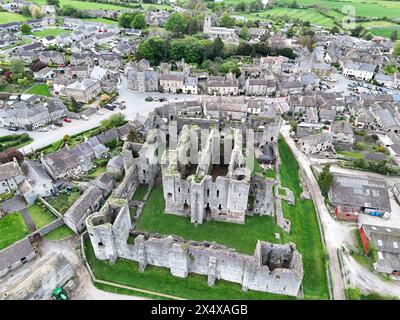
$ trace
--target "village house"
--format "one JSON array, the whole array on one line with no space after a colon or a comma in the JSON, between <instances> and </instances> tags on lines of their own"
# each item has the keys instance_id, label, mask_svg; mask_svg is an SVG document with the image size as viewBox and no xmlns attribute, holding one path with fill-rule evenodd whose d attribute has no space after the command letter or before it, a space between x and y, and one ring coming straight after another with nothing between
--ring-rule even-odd
<instances>
[{"instance_id":1,"label":"village house","mask_svg":"<svg viewBox=\"0 0 400 320\"><path fill-rule=\"evenodd\" d=\"M77 101L87 103L91 100L96 98L100 94L102 90L100 81L96 80L88 79L83 79L85 80L75 82L67 86L65 89L66 96L69 98L73 98Z\"/></svg>"},{"instance_id":2,"label":"village house","mask_svg":"<svg viewBox=\"0 0 400 320\"><path fill-rule=\"evenodd\" d=\"M141 92L152 92L159 91L158 72L150 70L141 70L132 70L128 71L127 75L128 85L128 89Z\"/></svg>"},{"instance_id":3,"label":"village house","mask_svg":"<svg viewBox=\"0 0 400 320\"><path fill-rule=\"evenodd\" d=\"M43 51L38 54L38 56L39 60L44 63L48 65L55 65L53 64L60 65L64 65L65 63L65 57L63 53L55 51Z\"/></svg>"},{"instance_id":4,"label":"village house","mask_svg":"<svg viewBox=\"0 0 400 320\"><path fill-rule=\"evenodd\" d=\"M83 65L93 65L94 63L94 61L91 54L89 53L72 53L70 57L70 64L74 66Z\"/></svg>"},{"instance_id":5,"label":"village house","mask_svg":"<svg viewBox=\"0 0 400 320\"><path fill-rule=\"evenodd\" d=\"M359 228L359 232L362 244L366 254L370 254L372 246L377 250L377 259L373 264L374 269L378 272L385 273L385 274L399 276L400 274L400 229L390 227L366 224L362 224Z\"/></svg>"},{"instance_id":6,"label":"village house","mask_svg":"<svg viewBox=\"0 0 400 320\"><path fill-rule=\"evenodd\" d=\"M331 134L327 132L323 133L317 134L314 134L300 138L298 141L300 148L301 151L308 155L309 154L313 154L325 151L332 148L332 142L333 140Z\"/></svg>"},{"instance_id":7,"label":"village house","mask_svg":"<svg viewBox=\"0 0 400 320\"><path fill-rule=\"evenodd\" d=\"M63 218L66 225L73 231L77 234L80 234L85 227L85 221L88 216L92 213L100 209L100 207L104 199L102 191L98 187L94 186L90 186L68 210L65 214Z\"/></svg>"},{"instance_id":8,"label":"village house","mask_svg":"<svg viewBox=\"0 0 400 320\"><path fill-rule=\"evenodd\" d=\"M73 154L69 148L65 147L53 153L46 155L41 155L41 162L43 166L54 180L79 176L83 174L82 165L78 160Z\"/></svg>"},{"instance_id":9,"label":"village house","mask_svg":"<svg viewBox=\"0 0 400 320\"><path fill-rule=\"evenodd\" d=\"M0 164L0 195L19 191L19 185L26 179L16 159L15 160L4 164Z\"/></svg>"},{"instance_id":10,"label":"village house","mask_svg":"<svg viewBox=\"0 0 400 320\"><path fill-rule=\"evenodd\" d=\"M223 80L208 80L207 83L207 93L210 95L225 95L223 96L232 95L238 95L239 93L239 84L237 79L227 79Z\"/></svg>"},{"instance_id":11,"label":"village house","mask_svg":"<svg viewBox=\"0 0 400 320\"><path fill-rule=\"evenodd\" d=\"M116 90L117 85L119 81L119 73L116 71L105 69L98 66L95 66L92 70L90 74L90 79L100 81L102 91L111 92Z\"/></svg>"},{"instance_id":12,"label":"village house","mask_svg":"<svg viewBox=\"0 0 400 320\"><path fill-rule=\"evenodd\" d=\"M38 81L45 81L53 79L54 75L54 69L47 67L44 68L36 72L34 72L34 79Z\"/></svg>"},{"instance_id":13,"label":"village house","mask_svg":"<svg viewBox=\"0 0 400 320\"><path fill-rule=\"evenodd\" d=\"M121 66L121 59L119 55L115 54L101 54L98 58L98 63L100 67L108 69L119 69Z\"/></svg>"},{"instance_id":14,"label":"village house","mask_svg":"<svg viewBox=\"0 0 400 320\"><path fill-rule=\"evenodd\" d=\"M35 161L29 160L25 160L21 166L21 168L26 178L25 183L29 184L32 191L35 196L46 197L51 196L54 192L55 188L52 180L40 163Z\"/></svg>"},{"instance_id":15,"label":"village house","mask_svg":"<svg viewBox=\"0 0 400 320\"><path fill-rule=\"evenodd\" d=\"M330 127L330 131L332 135L334 141L336 142L348 144L353 144L354 140L354 134L351 126L346 120L343 120L339 121L333 121Z\"/></svg>"},{"instance_id":16,"label":"village house","mask_svg":"<svg viewBox=\"0 0 400 320\"><path fill-rule=\"evenodd\" d=\"M16 242L12 245L0 250L0 278L4 276L10 272L10 271L14 270L28 262L36 257L36 253L34 248L27 237L23 239Z\"/></svg>"},{"instance_id":17,"label":"village house","mask_svg":"<svg viewBox=\"0 0 400 320\"><path fill-rule=\"evenodd\" d=\"M357 79L358 80L364 80L368 81L372 80L373 77L375 73L376 65L365 63L348 62L343 64L343 75L347 76L351 76Z\"/></svg>"},{"instance_id":18,"label":"village house","mask_svg":"<svg viewBox=\"0 0 400 320\"><path fill-rule=\"evenodd\" d=\"M162 87L164 92L171 92L175 93L178 92L182 92L183 85L184 81L184 75L179 73L175 73L170 72L166 73L161 73L159 76L159 83L161 87Z\"/></svg>"}]
</instances>

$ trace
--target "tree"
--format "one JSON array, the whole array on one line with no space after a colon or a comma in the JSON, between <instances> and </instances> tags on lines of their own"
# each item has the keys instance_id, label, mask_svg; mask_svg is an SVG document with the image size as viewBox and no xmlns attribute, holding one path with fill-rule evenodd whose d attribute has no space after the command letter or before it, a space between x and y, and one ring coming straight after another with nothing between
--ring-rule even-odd
<instances>
[{"instance_id":1,"label":"tree","mask_svg":"<svg viewBox=\"0 0 400 320\"><path fill-rule=\"evenodd\" d=\"M10 71L12 72L13 76L19 77L23 77L25 73L25 69L23 64L21 60L17 59L12 59L10 62Z\"/></svg>"},{"instance_id":2,"label":"tree","mask_svg":"<svg viewBox=\"0 0 400 320\"><path fill-rule=\"evenodd\" d=\"M338 34L340 31L339 27L335 25L335 26L332 27L330 31L331 34Z\"/></svg>"},{"instance_id":3,"label":"tree","mask_svg":"<svg viewBox=\"0 0 400 320\"><path fill-rule=\"evenodd\" d=\"M10 162L15 158L18 162L20 164L24 161L24 157L22 153L20 152L15 148L9 148L5 151L0 153L0 163L2 164Z\"/></svg>"},{"instance_id":4,"label":"tree","mask_svg":"<svg viewBox=\"0 0 400 320\"><path fill-rule=\"evenodd\" d=\"M145 59L149 60L152 65L157 65L168 57L167 54L167 45L166 40L161 38L155 37L150 37L141 43L138 48L136 58L139 59L145 58Z\"/></svg>"},{"instance_id":5,"label":"tree","mask_svg":"<svg viewBox=\"0 0 400 320\"><path fill-rule=\"evenodd\" d=\"M242 39L247 40L250 38L250 34L249 29L246 25L242 27L239 33L239 37Z\"/></svg>"},{"instance_id":6,"label":"tree","mask_svg":"<svg viewBox=\"0 0 400 320\"><path fill-rule=\"evenodd\" d=\"M118 23L120 27L126 28L130 28L134 19L136 15L136 13L132 13L126 12L122 14L121 14L118 20Z\"/></svg>"},{"instance_id":7,"label":"tree","mask_svg":"<svg viewBox=\"0 0 400 320\"><path fill-rule=\"evenodd\" d=\"M393 55L398 56L400 56L400 41L397 41L394 47L393 51Z\"/></svg>"},{"instance_id":8,"label":"tree","mask_svg":"<svg viewBox=\"0 0 400 320\"><path fill-rule=\"evenodd\" d=\"M22 24L20 27L20 31L24 34L26 35L31 33L31 27L27 24Z\"/></svg>"},{"instance_id":9,"label":"tree","mask_svg":"<svg viewBox=\"0 0 400 320\"><path fill-rule=\"evenodd\" d=\"M78 103L74 97L71 97L70 102L70 109L71 109L70 111L74 112L78 112L80 107L79 103Z\"/></svg>"},{"instance_id":10,"label":"tree","mask_svg":"<svg viewBox=\"0 0 400 320\"><path fill-rule=\"evenodd\" d=\"M373 36L372 33L369 32L364 35L364 39L370 41L368 40L372 40Z\"/></svg>"},{"instance_id":11,"label":"tree","mask_svg":"<svg viewBox=\"0 0 400 320\"><path fill-rule=\"evenodd\" d=\"M140 14L136 14L131 24L132 27L136 29L143 29L147 27L145 17L143 14L139 13Z\"/></svg>"},{"instance_id":12,"label":"tree","mask_svg":"<svg viewBox=\"0 0 400 320\"><path fill-rule=\"evenodd\" d=\"M224 12L220 19L219 20L219 26L229 28L233 27L235 24L235 19L233 17L232 18L228 12Z\"/></svg>"},{"instance_id":13,"label":"tree","mask_svg":"<svg viewBox=\"0 0 400 320\"><path fill-rule=\"evenodd\" d=\"M398 33L396 29L395 31L392 32L390 36L391 41L397 41L398 37Z\"/></svg>"},{"instance_id":14,"label":"tree","mask_svg":"<svg viewBox=\"0 0 400 320\"><path fill-rule=\"evenodd\" d=\"M114 127L118 127L124 125L126 121L125 117L122 113L118 113L118 114L111 115L109 118L102 121L101 120L101 125L107 129L107 130L112 128Z\"/></svg>"},{"instance_id":15,"label":"tree","mask_svg":"<svg viewBox=\"0 0 400 320\"><path fill-rule=\"evenodd\" d=\"M358 150L360 150L361 151L366 149L366 147L364 143L362 142L357 142L355 145L355 149Z\"/></svg>"},{"instance_id":16,"label":"tree","mask_svg":"<svg viewBox=\"0 0 400 320\"><path fill-rule=\"evenodd\" d=\"M27 17L31 17L31 11L29 7L29 6L24 5L21 9L22 16L23 15Z\"/></svg>"},{"instance_id":17,"label":"tree","mask_svg":"<svg viewBox=\"0 0 400 320\"><path fill-rule=\"evenodd\" d=\"M318 179L318 183L322 193L324 197L327 197L333 181L333 176L330 172L330 164L325 164L323 167L322 172L319 174Z\"/></svg>"},{"instance_id":18,"label":"tree","mask_svg":"<svg viewBox=\"0 0 400 320\"><path fill-rule=\"evenodd\" d=\"M39 6L34 6L31 10L31 12L32 18L37 19L42 18L44 15L41 10Z\"/></svg>"},{"instance_id":19,"label":"tree","mask_svg":"<svg viewBox=\"0 0 400 320\"><path fill-rule=\"evenodd\" d=\"M213 56L216 57L221 57L222 55L222 51L224 47L224 44L220 37L218 37L214 40L213 47Z\"/></svg>"},{"instance_id":20,"label":"tree","mask_svg":"<svg viewBox=\"0 0 400 320\"><path fill-rule=\"evenodd\" d=\"M49 5L53 5L57 7L61 6L60 5L60 1L58 0L46 0L46 3Z\"/></svg>"},{"instance_id":21,"label":"tree","mask_svg":"<svg viewBox=\"0 0 400 320\"><path fill-rule=\"evenodd\" d=\"M179 13L172 13L169 17L166 23L165 28L168 32L169 31L176 33L183 33L185 30L186 26L184 17Z\"/></svg>"}]
</instances>

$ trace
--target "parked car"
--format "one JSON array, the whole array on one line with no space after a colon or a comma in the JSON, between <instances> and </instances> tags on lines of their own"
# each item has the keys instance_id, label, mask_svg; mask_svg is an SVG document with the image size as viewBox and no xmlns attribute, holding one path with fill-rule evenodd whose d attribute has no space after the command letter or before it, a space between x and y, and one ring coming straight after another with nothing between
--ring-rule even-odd
<instances>
[{"instance_id":1,"label":"parked car","mask_svg":"<svg viewBox=\"0 0 400 320\"><path fill-rule=\"evenodd\" d=\"M56 125L52 124L48 126L50 127L49 128L52 130L56 130L57 129Z\"/></svg>"},{"instance_id":2,"label":"parked car","mask_svg":"<svg viewBox=\"0 0 400 320\"><path fill-rule=\"evenodd\" d=\"M71 123L73 121L69 118L64 118L63 121L69 123Z\"/></svg>"},{"instance_id":3,"label":"parked car","mask_svg":"<svg viewBox=\"0 0 400 320\"><path fill-rule=\"evenodd\" d=\"M38 131L41 132L47 132L50 130L48 128L44 127L41 128L40 127Z\"/></svg>"},{"instance_id":4,"label":"parked car","mask_svg":"<svg viewBox=\"0 0 400 320\"><path fill-rule=\"evenodd\" d=\"M104 114L100 109L95 112L99 115L103 115Z\"/></svg>"},{"instance_id":5,"label":"parked car","mask_svg":"<svg viewBox=\"0 0 400 320\"><path fill-rule=\"evenodd\" d=\"M83 120L87 121L90 119L85 115L83 115L81 116Z\"/></svg>"},{"instance_id":6,"label":"parked car","mask_svg":"<svg viewBox=\"0 0 400 320\"><path fill-rule=\"evenodd\" d=\"M9 127L8 130L11 131L18 131L19 130L18 127Z\"/></svg>"},{"instance_id":7,"label":"parked car","mask_svg":"<svg viewBox=\"0 0 400 320\"><path fill-rule=\"evenodd\" d=\"M54 121L54 125L60 127L64 126L62 125L64 124L60 121Z\"/></svg>"}]
</instances>

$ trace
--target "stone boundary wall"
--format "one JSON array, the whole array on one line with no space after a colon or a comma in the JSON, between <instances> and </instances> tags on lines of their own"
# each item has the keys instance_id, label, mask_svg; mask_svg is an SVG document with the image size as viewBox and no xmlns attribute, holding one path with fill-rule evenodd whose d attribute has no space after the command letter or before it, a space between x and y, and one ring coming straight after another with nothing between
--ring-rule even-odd
<instances>
[{"instance_id":1,"label":"stone boundary wall","mask_svg":"<svg viewBox=\"0 0 400 320\"><path fill-rule=\"evenodd\" d=\"M39 200L54 214L58 217L61 218L64 216L52 206L45 200L41 197L38 197Z\"/></svg>"}]
</instances>

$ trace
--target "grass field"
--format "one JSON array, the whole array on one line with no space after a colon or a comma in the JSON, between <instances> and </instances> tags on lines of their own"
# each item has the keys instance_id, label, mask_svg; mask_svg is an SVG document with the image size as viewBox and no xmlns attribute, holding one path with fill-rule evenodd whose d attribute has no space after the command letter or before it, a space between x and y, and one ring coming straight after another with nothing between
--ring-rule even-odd
<instances>
[{"instance_id":1,"label":"grass field","mask_svg":"<svg viewBox=\"0 0 400 320\"><path fill-rule=\"evenodd\" d=\"M148 185L146 185L140 184L137 188L132 198L133 200L142 201L148 189Z\"/></svg>"},{"instance_id":2,"label":"grass field","mask_svg":"<svg viewBox=\"0 0 400 320\"><path fill-rule=\"evenodd\" d=\"M51 97L52 95L47 85L45 84L36 84L28 90L25 92L29 94L34 94L39 95Z\"/></svg>"},{"instance_id":3,"label":"grass field","mask_svg":"<svg viewBox=\"0 0 400 320\"><path fill-rule=\"evenodd\" d=\"M283 242L293 241L296 244L297 248L302 255L304 272L303 285L306 298L328 298L328 291L324 260L325 260L325 254L320 235L319 227L315 209L312 200L300 200L300 195L302 192L299 175L299 166L291 151L284 140L280 139L278 144L281 161L280 173L281 177L281 185L290 189L294 192L295 198L295 205L293 206L284 201L282 202L284 217L291 221L291 231L290 235L283 234Z\"/></svg>"},{"instance_id":4,"label":"grass field","mask_svg":"<svg viewBox=\"0 0 400 320\"><path fill-rule=\"evenodd\" d=\"M14 13L3 11L4 12L0 12L0 24L2 24L17 21L25 21L29 19L27 18L22 15Z\"/></svg>"},{"instance_id":5,"label":"grass field","mask_svg":"<svg viewBox=\"0 0 400 320\"><path fill-rule=\"evenodd\" d=\"M61 193L57 196L53 196L48 198L46 198L46 201L62 214L65 214L66 212L75 201L80 197L81 193L80 191L73 191L68 193L66 192Z\"/></svg>"},{"instance_id":6,"label":"grass field","mask_svg":"<svg viewBox=\"0 0 400 320\"><path fill-rule=\"evenodd\" d=\"M51 212L46 209L45 209L37 204L35 204L28 208L28 210L37 229L39 229L49 224L57 218L51 213Z\"/></svg>"},{"instance_id":7,"label":"grass field","mask_svg":"<svg viewBox=\"0 0 400 320\"><path fill-rule=\"evenodd\" d=\"M84 18L80 20L91 22L98 22L106 24L110 24L114 25L118 24L118 22L113 20L102 18Z\"/></svg>"},{"instance_id":8,"label":"grass field","mask_svg":"<svg viewBox=\"0 0 400 320\"><path fill-rule=\"evenodd\" d=\"M87 2L83 1L71 0L60 0L60 5L61 7L65 5L70 5L80 10L98 10L102 9L107 10L124 10L129 9L129 8L115 4L110 4L112 3L107 4L87 1ZM148 8L152 6L161 9L171 8L171 7L167 5L147 4L142 3L142 7L144 8ZM41 5L45 5L47 1L43 0L32 0L32 2Z\"/></svg>"},{"instance_id":9,"label":"grass field","mask_svg":"<svg viewBox=\"0 0 400 320\"><path fill-rule=\"evenodd\" d=\"M62 240L68 238L73 235L75 234L70 228L65 225L63 225L59 227L45 235L44 238L47 240Z\"/></svg>"},{"instance_id":10,"label":"grass field","mask_svg":"<svg viewBox=\"0 0 400 320\"><path fill-rule=\"evenodd\" d=\"M0 219L0 250L6 247L23 238L29 234L29 230L25 223L23 218L20 213L12 213L5 216L4 218Z\"/></svg>"},{"instance_id":11,"label":"grass field","mask_svg":"<svg viewBox=\"0 0 400 320\"><path fill-rule=\"evenodd\" d=\"M293 19L297 18L303 21L308 21L313 24L319 25L326 28L332 28L334 25L334 18L342 19L345 15L341 11L344 6L354 6L356 17L364 17L372 19L393 18L400 18L400 1L394 1L354 0L350 2L344 1L318 0L317 1L309 0L299 0L298 3L304 6L308 6L316 4L325 8L326 15L320 13L314 8L298 8L275 7L271 9L267 9L256 13L247 13L239 12L234 15L244 16L248 19L276 19L286 17ZM374 21L363 22L357 23L368 29L373 34L378 36L389 37L395 29L400 33L400 25L384 20L376 20ZM242 0L227 0L223 2L235 4ZM280 0L281 3L292 3L292 0Z\"/></svg>"},{"instance_id":12,"label":"grass field","mask_svg":"<svg viewBox=\"0 0 400 320\"><path fill-rule=\"evenodd\" d=\"M69 34L72 32L61 28L49 28L47 29L46 29L34 32L32 34L37 37L41 38L49 36L56 36L64 33Z\"/></svg>"}]
</instances>

